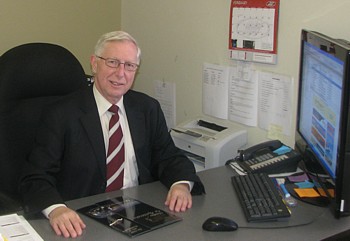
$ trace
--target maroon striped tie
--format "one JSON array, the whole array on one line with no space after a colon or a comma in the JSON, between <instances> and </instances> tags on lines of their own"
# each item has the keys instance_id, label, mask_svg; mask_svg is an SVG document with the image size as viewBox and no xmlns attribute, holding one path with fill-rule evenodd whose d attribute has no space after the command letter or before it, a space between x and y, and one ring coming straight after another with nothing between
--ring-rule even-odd
<instances>
[{"instance_id":1,"label":"maroon striped tie","mask_svg":"<svg viewBox=\"0 0 350 241\"><path fill-rule=\"evenodd\" d=\"M109 143L107 155L107 183L106 192L108 192L121 189L123 187L124 169L124 163L125 155L124 142L122 130L120 124L118 112L118 106L112 105L108 111L112 112L112 116L110 120L109 127Z\"/></svg>"}]
</instances>

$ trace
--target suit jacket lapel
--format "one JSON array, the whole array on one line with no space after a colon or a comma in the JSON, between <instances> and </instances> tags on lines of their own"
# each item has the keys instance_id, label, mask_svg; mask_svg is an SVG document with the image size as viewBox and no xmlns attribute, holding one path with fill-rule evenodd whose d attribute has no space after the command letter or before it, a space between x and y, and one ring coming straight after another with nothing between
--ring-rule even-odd
<instances>
[{"instance_id":1,"label":"suit jacket lapel","mask_svg":"<svg viewBox=\"0 0 350 241\"><path fill-rule=\"evenodd\" d=\"M136 159L138 166L140 177L144 173L145 169L143 161L141 163L142 157L146 154L144 153L146 134L146 129L145 122L146 124L144 113L139 109L137 101L133 97L133 96L128 93L124 96L124 106L127 114L128 122L135 153Z\"/></svg>"},{"instance_id":2,"label":"suit jacket lapel","mask_svg":"<svg viewBox=\"0 0 350 241\"><path fill-rule=\"evenodd\" d=\"M92 88L89 88L88 91L85 91L83 96L81 105L82 109L85 114L81 119L82 125L86 132L92 148L94 151L98 165L103 177L107 176L106 175L106 154L104 142L102 129L100 119L98 113L96 103L93 94Z\"/></svg>"},{"instance_id":3,"label":"suit jacket lapel","mask_svg":"<svg viewBox=\"0 0 350 241\"><path fill-rule=\"evenodd\" d=\"M145 136L145 121L143 113L137 110L135 110L125 98L124 104L127 115L129 127L134 147L135 153L136 154L138 154L141 148L144 144L142 144L146 141L144 140Z\"/></svg>"}]
</instances>

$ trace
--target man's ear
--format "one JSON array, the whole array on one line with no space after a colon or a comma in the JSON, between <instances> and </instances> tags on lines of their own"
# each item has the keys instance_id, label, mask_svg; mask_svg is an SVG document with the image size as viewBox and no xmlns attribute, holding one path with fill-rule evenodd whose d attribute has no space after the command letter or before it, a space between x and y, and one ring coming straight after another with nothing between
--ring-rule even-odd
<instances>
[{"instance_id":1,"label":"man's ear","mask_svg":"<svg viewBox=\"0 0 350 241\"><path fill-rule=\"evenodd\" d=\"M90 60L90 62L92 74L95 74L97 71L97 59L95 55L91 55Z\"/></svg>"}]
</instances>

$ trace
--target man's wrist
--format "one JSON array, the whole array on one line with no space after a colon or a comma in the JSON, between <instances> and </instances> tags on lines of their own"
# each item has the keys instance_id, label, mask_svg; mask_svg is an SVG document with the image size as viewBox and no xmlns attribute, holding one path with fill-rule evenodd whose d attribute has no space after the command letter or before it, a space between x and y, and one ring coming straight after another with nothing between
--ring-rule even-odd
<instances>
[{"instance_id":1,"label":"man's wrist","mask_svg":"<svg viewBox=\"0 0 350 241\"><path fill-rule=\"evenodd\" d=\"M170 190L174 185L181 184L187 184L189 188L190 193L193 187L194 183L195 182L189 181L178 181L174 183L173 183L171 187L170 186Z\"/></svg>"},{"instance_id":2,"label":"man's wrist","mask_svg":"<svg viewBox=\"0 0 350 241\"><path fill-rule=\"evenodd\" d=\"M64 204L56 204L52 205L47 208L43 210L42 209L42 213L48 220L49 218L49 214L55 209L59 207L66 207L66 205Z\"/></svg>"}]
</instances>

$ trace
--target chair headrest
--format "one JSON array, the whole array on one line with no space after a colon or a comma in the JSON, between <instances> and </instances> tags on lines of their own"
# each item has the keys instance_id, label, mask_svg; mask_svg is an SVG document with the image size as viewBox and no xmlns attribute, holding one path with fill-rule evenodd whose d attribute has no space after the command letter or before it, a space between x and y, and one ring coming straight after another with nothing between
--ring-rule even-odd
<instances>
[{"instance_id":1,"label":"chair headrest","mask_svg":"<svg viewBox=\"0 0 350 241\"><path fill-rule=\"evenodd\" d=\"M67 94L87 84L85 72L80 63L74 55L64 47L55 44L45 43L28 43L13 48L4 53L0 58L0 100L8 100L32 98L47 96L54 96Z\"/></svg>"}]
</instances>

